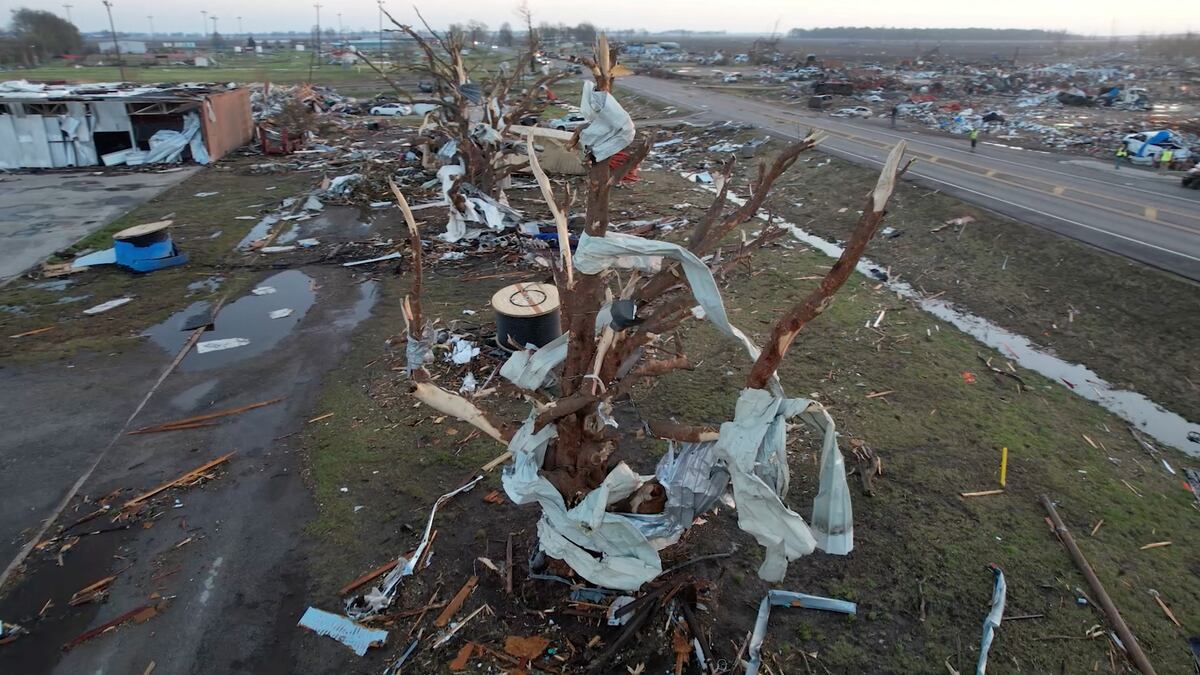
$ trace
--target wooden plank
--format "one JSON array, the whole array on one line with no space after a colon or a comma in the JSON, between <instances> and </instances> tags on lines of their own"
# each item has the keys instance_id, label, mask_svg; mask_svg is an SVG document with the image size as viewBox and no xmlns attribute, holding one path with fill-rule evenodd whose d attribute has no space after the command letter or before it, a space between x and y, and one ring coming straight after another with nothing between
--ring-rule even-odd
<instances>
[{"instance_id":1,"label":"wooden plank","mask_svg":"<svg viewBox=\"0 0 1200 675\"><path fill-rule=\"evenodd\" d=\"M478 582L478 576L472 576L464 584L435 620L436 627L445 627L461 607Z\"/></svg>"},{"instance_id":2,"label":"wooden plank","mask_svg":"<svg viewBox=\"0 0 1200 675\"><path fill-rule=\"evenodd\" d=\"M136 505L170 488L193 479L213 468L227 461L234 455L236 451L226 454L210 461L178 477L126 502L123 508L128 508Z\"/></svg>"}]
</instances>

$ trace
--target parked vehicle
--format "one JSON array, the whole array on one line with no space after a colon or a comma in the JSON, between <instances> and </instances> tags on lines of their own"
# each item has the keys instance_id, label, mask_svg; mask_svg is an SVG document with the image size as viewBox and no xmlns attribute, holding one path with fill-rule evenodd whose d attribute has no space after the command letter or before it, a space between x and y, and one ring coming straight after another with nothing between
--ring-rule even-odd
<instances>
[{"instance_id":1,"label":"parked vehicle","mask_svg":"<svg viewBox=\"0 0 1200 675\"><path fill-rule=\"evenodd\" d=\"M580 113L570 113L562 117L547 122L547 126L554 129L573 131L587 122L586 118Z\"/></svg>"},{"instance_id":2,"label":"parked vehicle","mask_svg":"<svg viewBox=\"0 0 1200 675\"><path fill-rule=\"evenodd\" d=\"M845 117L868 118L874 114L869 108L862 106L840 109L831 114L836 117Z\"/></svg>"},{"instance_id":3,"label":"parked vehicle","mask_svg":"<svg viewBox=\"0 0 1200 675\"><path fill-rule=\"evenodd\" d=\"M1193 189L1200 190L1200 164L1191 168L1183 177L1181 183L1182 187Z\"/></svg>"},{"instance_id":4,"label":"parked vehicle","mask_svg":"<svg viewBox=\"0 0 1200 675\"><path fill-rule=\"evenodd\" d=\"M735 83L739 82L741 78L740 74L736 73L732 73L724 76L722 81L725 83Z\"/></svg>"},{"instance_id":5,"label":"parked vehicle","mask_svg":"<svg viewBox=\"0 0 1200 675\"><path fill-rule=\"evenodd\" d=\"M419 91L423 93L433 93L435 88L432 82L426 81L420 81L418 85Z\"/></svg>"},{"instance_id":6,"label":"parked vehicle","mask_svg":"<svg viewBox=\"0 0 1200 675\"><path fill-rule=\"evenodd\" d=\"M1168 148L1173 152L1173 161L1185 161L1191 158L1191 153L1179 135L1171 130L1159 130L1155 131L1147 131L1126 135L1123 141L1133 163L1142 163L1157 162L1160 154Z\"/></svg>"},{"instance_id":7,"label":"parked vehicle","mask_svg":"<svg viewBox=\"0 0 1200 675\"><path fill-rule=\"evenodd\" d=\"M378 116L406 116L412 114L412 107L407 105L398 103L387 103L370 108L370 114Z\"/></svg>"}]
</instances>

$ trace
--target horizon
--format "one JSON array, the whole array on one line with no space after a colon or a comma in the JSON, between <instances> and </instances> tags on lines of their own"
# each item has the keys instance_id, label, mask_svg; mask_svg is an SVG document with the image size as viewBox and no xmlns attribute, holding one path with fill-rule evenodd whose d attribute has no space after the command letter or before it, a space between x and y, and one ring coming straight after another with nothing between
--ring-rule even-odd
<instances>
[{"instance_id":1,"label":"horizon","mask_svg":"<svg viewBox=\"0 0 1200 675\"><path fill-rule=\"evenodd\" d=\"M581 16L576 5L565 3L529 2L535 26L541 23L575 25L586 22L608 31L645 30L652 33L724 31L730 37L768 35L776 31L785 36L790 29L839 28L843 27L1024 30L1064 31L1078 37L1127 37L1191 33L1192 24L1164 25L1159 16L1190 16L1183 1L1167 2L1166 11L1149 16L1115 0L1050 4L1028 0L1014 0L1003 7L974 6L964 7L949 0L926 0L918 10L901 14L883 10L867 0L851 0L823 13L818 23L786 0L761 0L741 6L736 17L718 4L663 0L650 7L632 0L612 0L604 16L637 16L641 25L613 26L594 17ZM310 5L298 14L293 3L265 0L250 7L228 0L215 0L185 9L151 0L117 0L111 9L118 33L208 35L215 25L221 35L309 32L317 22L318 11ZM451 24L480 20L493 32L506 22L518 33L523 28L515 12L517 5L466 0L451 6L418 6L431 26L439 30ZM19 8L40 9L70 19L84 33L109 32L105 8L100 2L47 4L0 0L0 10L7 16ZM359 0L353 3L320 5L320 25L358 33L379 31L379 14L375 3ZM418 25L422 22L412 7L383 4L397 21Z\"/></svg>"}]
</instances>

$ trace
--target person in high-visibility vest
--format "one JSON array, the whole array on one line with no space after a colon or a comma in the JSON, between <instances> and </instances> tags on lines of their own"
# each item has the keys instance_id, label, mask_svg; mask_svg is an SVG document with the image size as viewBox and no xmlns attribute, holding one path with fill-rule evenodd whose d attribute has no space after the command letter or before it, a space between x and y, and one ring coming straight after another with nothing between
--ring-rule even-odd
<instances>
[{"instance_id":1,"label":"person in high-visibility vest","mask_svg":"<svg viewBox=\"0 0 1200 675\"><path fill-rule=\"evenodd\" d=\"M1159 165L1158 169L1159 173L1165 173L1170 167L1173 157L1173 151L1168 148L1164 148L1159 156Z\"/></svg>"},{"instance_id":2,"label":"person in high-visibility vest","mask_svg":"<svg viewBox=\"0 0 1200 675\"><path fill-rule=\"evenodd\" d=\"M977 128L971 130L969 136L971 147L971 151L974 152L976 148L978 141L979 131Z\"/></svg>"},{"instance_id":3,"label":"person in high-visibility vest","mask_svg":"<svg viewBox=\"0 0 1200 675\"><path fill-rule=\"evenodd\" d=\"M1116 150L1114 162L1115 167L1118 171L1123 161L1127 158L1128 154L1127 148L1123 145Z\"/></svg>"}]
</instances>

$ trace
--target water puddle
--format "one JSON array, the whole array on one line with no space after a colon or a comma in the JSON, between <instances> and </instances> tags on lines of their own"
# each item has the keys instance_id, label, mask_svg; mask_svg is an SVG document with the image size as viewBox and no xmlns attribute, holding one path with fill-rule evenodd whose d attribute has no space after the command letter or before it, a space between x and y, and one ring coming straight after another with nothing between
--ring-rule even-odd
<instances>
[{"instance_id":1,"label":"water puddle","mask_svg":"<svg viewBox=\"0 0 1200 675\"><path fill-rule=\"evenodd\" d=\"M200 407L201 400L214 390L219 381L218 379L211 379L188 388L182 392L173 397L170 402L172 406L182 411L190 411Z\"/></svg>"},{"instance_id":2,"label":"water puddle","mask_svg":"<svg viewBox=\"0 0 1200 675\"><path fill-rule=\"evenodd\" d=\"M378 283L372 279L359 284L360 297L353 306L344 312L334 322L337 327L345 329L355 327L362 321L368 318L378 298Z\"/></svg>"},{"instance_id":3,"label":"water puddle","mask_svg":"<svg viewBox=\"0 0 1200 675\"><path fill-rule=\"evenodd\" d=\"M906 282L888 281L884 284L891 290L912 301L922 309L1001 353L1018 364L1068 388L1074 393L1103 407L1159 441L1194 457L1200 457L1200 442L1192 441L1189 436L1200 438L1200 424L1193 423L1159 405L1140 393L1116 388L1085 366L1066 361L1044 351L1027 338L1007 330L981 317L956 309L951 303L938 299L925 299ZM843 248L777 217L774 223L790 229L796 239L833 258L840 257ZM881 269L880 265L861 257L856 270L873 280L879 280L871 271ZM730 194L727 199L738 206L745 203L743 199ZM701 184L700 189L715 193L716 188ZM758 218L765 220L766 216L760 213Z\"/></svg>"},{"instance_id":4,"label":"water puddle","mask_svg":"<svg viewBox=\"0 0 1200 675\"><path fill-rule=\"evenodd\" d=\"M275 292L259 294L251 293L223 307L215 320L215 329L204 333L200 341L240 338L249 340L249 345L201 354L194 350L185 357L179 367L186 371L198 371L222 367L231 363L256 356L270 349L291 332L316 301L311 277L297 270L289 270L272 276L259 283L258 288L271 287ZM208 307L208 303L198 302L173 315L163 322L147 330L145 334L171 355L176 354L190 336L190 331L182 330L187 320ZM289 315L275 319L270 318L270 313L282 309L292 309Z\"/></svg>"},{"instance_id":5,"label":"water puddle","mask_svg":"<svg viewBox=\"0 0 1200 675\"><path fill-rule=\"evenodd\" d=\"M239 242L236 247L239 250L247 248L253 241L263 238L270 232L272 226L279 222L279 217L272 215L267 215L251 228L243 238Z\"/></svg>"}]
</instances>

